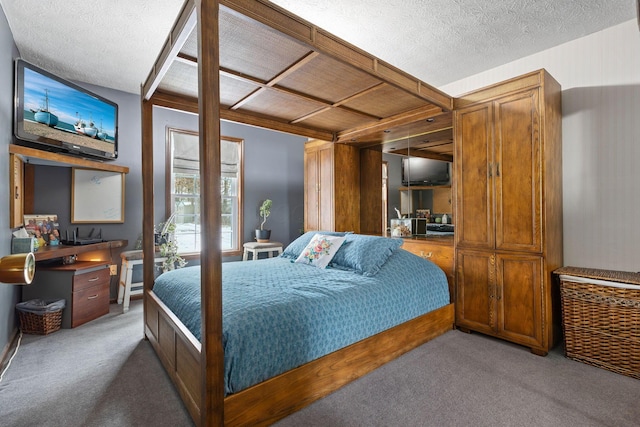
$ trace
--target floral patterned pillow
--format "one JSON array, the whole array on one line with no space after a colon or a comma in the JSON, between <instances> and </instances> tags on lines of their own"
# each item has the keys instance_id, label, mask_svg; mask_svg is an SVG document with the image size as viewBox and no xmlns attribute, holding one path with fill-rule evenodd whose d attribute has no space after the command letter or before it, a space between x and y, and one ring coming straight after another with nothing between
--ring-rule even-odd
<instances>
[{"instance_id":1,"label":"floral patterned pillow","mask_svg":"<svg viewBox=\"0 0 640 427\"><path fill-rule=\"evenodd\" d=\"M315 234L314 236L295 261L294 262L312 265L321 268L326 268L329 263L333 258L335 254L345 240L345 236L335 236L319 234Z\"/></svg>"}]
</instances>

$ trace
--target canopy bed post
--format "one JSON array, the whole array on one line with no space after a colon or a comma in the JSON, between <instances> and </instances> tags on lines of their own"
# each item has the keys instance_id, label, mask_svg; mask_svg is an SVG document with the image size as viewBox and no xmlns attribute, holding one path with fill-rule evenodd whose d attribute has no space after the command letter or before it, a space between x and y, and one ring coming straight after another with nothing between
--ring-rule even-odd
<instances>
[{"instance_id":1,"label":"canopy bed post","mask_svg":"<svg viewBox=\"0 0 640 427\"><path fill-rule=\"evenodd\" d=\"M148 299L146 297L147 292L153 288L154 278L154 254L155 250L154 245L154 217L153 148L153 104L150 100L145 100L143 95L141 100L142 128L142 135L141 140L142 152L141 156L142 160L143 200L143 219L142 223L143 239L142 245L143 251L143 307L146 316ZM143 220L146 218L151 218L151 220Z\"/></svg>"},{"instance_id":2,"label":"canopy bed post","mask_svg":"<svg viewBox=\"0 0 640 427\"><path fill-rule=\"evenodd\" d=\"M199 125L200 139L201 213L202 230L201 275L202 315L201 362L202 389L201 394L201 426L220 426L224 424L224 352L222 344L222 296L221 257L220 140L220 120L219 49L218 20L219 4L217 0L198 0L196 4L197 15L198 47Z\"/></svg>"}]
</instances>

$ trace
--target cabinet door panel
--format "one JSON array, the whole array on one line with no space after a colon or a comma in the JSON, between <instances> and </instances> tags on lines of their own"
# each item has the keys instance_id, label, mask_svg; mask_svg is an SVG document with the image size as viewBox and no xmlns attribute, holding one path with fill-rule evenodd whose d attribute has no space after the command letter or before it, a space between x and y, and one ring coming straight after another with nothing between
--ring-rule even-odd
<instances>
[{"instance_id":1,"label":"cabinet door panel","mask_svg":"<svg viewBox=\"0 0 640 427\"><path fill-rule=\"evenodd\" d=\"M542 261L541 257L506 255L497 255L497 263L498 289L496 297L498 305L499 333L511 341L530 346L538 346L542 344Z\"/></svg>"},{"instance_id":2,"label":"cabinet door panel","mask_svg":"<svg viewBox=\"0 0 640 427\"><path fill-rule=\"evenodd\" d=\"M319 230L334 230L334 189L333 178L334 174L333 155L333 148L330 147L319 150L318 154L319 168L319 192L318 196L319 208Z\"/></svg>"},{"instance_id":3,"label":"cabinet door panel","mask_svg":"<svg viewBox=\"0 0 640 427\"><path fill-rule=\"evenodd\" d=\"M304 157L305 183L305 194L304 225L305 231L312 230L317 230L319 227L319 192L318 151L305 150Z\"/></svg>"},{"instance_id":4,"label":"cabinet door panel","mask_svg":"<svg viewBox=\"0 0 640 427\"><path fill-rule=\"evenodd\" d=\"M23 225L24 193L24 163L16 154L10 154L10 186L9 190L10 200L10 222L9 226L12 228L16 228Z\"/></svg>"},{"instance_id":5,"label":"cabinet door panel","mask_svg":"<svg viewBox=\"0 0 640 427\"><path fill-rule=\"evenodd\" d=\"M495 102L496 127L495 132L495 158L493 175L495 180L496 214L496 249L541 252L541 163L538 100L538 89L503 98Z\"/></svg>"},{"instance_id":6,"label":"cabinet door panel","mask_svg":"<svg viewBox=\"0 0 640 427\"><path fill-rule=\"evenodd\" d=\"M494 245L494 227L492 197L492 182L490 166L493 157L492 126L492 114L491 102L457 111L455 115L456 137L455 167L456 187L456 213L458 220L456 226L456 240L459 245L487 249L492 249Z\"/></svg>"},{"instance_id":7,"label":"cabinet door panel","mask_svg":"<svg viewBox=\"0 0 640 427\"><path fill-rule=\"evenodd\" d=\"M456 258L456 323L460 326L465 326L481 332L494 333L495 317L495 300L493 296L495 292L494 257L492 253L473 251L458 251Z\"/></svg>"}]
</instances>

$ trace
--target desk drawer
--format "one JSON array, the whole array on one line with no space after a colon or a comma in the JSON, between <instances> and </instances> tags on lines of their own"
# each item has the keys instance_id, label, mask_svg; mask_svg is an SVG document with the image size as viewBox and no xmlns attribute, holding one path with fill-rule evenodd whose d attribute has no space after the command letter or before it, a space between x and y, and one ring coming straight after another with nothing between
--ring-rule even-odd
<instances>
[{"instance_id":1,"label":"desk drawer","mask_svg":"<svg viewBox=\"0 0 640 427\"><path fill-rule=\"evenodd\" d=\"M85 288L72 294L72 312L71 327L73 328L95 319L109 312L109 306L110 290L109 281L103 282L97 285Z\"/></svg>"},{"instance_id":2,"label":"desk drawer","mask_svg":"<svg viewBox=\"0 0 640 427\"><path fill-rule=\"evenodd\" d=\"M77 292L92 287L106 283L108 284L110 281L110 273L109 269L105 264L105 268L100 269L80 274L73 275L73 292Z\"/></svg>"},{"instance_id":3,"label":"desk drawer","mask_svg":"<svg viewBox=\"0 0 640 427\"><path fill-rule=\"evenodd\" d=\"M427 241L413 240L405 240L402 248L408 251L426 259L438 265L445 273L449 278L453 277L454 263L454 251L453 246L434 244Z\"/></svg>"}]
</instances>

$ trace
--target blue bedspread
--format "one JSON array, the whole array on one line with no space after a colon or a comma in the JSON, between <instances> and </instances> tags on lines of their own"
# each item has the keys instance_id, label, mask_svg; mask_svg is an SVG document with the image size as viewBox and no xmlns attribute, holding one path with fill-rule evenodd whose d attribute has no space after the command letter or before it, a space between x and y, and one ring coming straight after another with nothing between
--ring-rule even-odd
<instances>
[{"instance_id":1,"label":"blue bedspread","mask_svg":"<svg viewBox=\"0 0 640 427\"><path fill-rule=\"evenodd\" d=\"M223 291L223 342L225 354L225 394L231 394L423 314L448 304L449 294L445 274L435 265L403 250L396 250L374 277L367 277L353 272L329 268L323 269L297 263L282 257L254 261L222 263ZM157 279L153 290L197 338L201 338L200 309L200 268L196 266L164 273Z\"/></svg>"}]
</instances>

